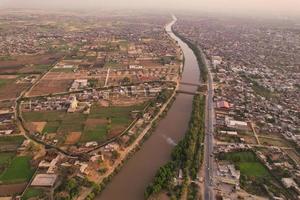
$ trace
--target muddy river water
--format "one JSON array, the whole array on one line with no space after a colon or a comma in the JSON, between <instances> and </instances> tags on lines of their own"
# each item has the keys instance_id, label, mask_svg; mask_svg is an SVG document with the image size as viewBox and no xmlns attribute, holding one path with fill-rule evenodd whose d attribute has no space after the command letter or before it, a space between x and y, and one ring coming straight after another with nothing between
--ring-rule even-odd
<instances>
[{"instance_id":1,"label":"muddy river water","mask_svg":"<svg viewBox=\"0 0 300 200\"><path fill-rule=\"evenodd\" d=\"M181 140L186 132L191 115L193 96L188 94L178 94L167 114L161 121L159 121L156 129L149 138L145 141L140 150L133 155L124 165L118 174L113 177L111 181L100 195L95 198L98 200L143 200L144 198L143 194L148 184L152 181L157 170L170 160L171 152L177 142ZM166 26L166 30L171 37L178 42L184 54L185 59L185 63L181 82L198 83L199 81L199 70L196 58L191 49L172 32L171 28L176 22L176 18L173 16L173 21ZM194 92L197 88L193 86L181 85L180 88L184 90Z\"/></svg>"}]
</instances>

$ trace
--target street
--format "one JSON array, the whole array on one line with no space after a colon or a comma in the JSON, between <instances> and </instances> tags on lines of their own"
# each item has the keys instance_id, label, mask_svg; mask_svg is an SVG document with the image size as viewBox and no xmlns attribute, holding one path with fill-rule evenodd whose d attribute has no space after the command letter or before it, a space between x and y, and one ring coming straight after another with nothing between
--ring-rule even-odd
<instances>
[{"instance_id":1,"label":"street","mask_svg":"<svg viewBox=\"0 0 300 200\"><path fill-rule=\"evenodd\" d=\"M204 193L204 199L207 200L214 199L213 190L213 172L214 168L213 163L213 143L214 123L214 111L213 98L214 94L213 83L213 79L211 73L210 74L209 64L207 60L203 54L202 55L203 59L208 70L208 81L207 86L206 107L206 117L205 132L206 138L205 136L204 161Z\"/></svg>"}]
</instances>

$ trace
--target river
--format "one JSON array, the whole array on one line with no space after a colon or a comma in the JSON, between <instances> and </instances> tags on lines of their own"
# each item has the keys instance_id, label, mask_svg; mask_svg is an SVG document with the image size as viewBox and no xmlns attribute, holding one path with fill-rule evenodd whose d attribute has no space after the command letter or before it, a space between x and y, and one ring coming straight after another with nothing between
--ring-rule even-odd
<instances>
[{"instance_id":1,"label":"river","mask_svg":"<svg viewBox=\"0 0 300 200\"><path fill-rule=\"evenodd\" d=\"M124 165L118 174L113 177L111 181L100 195L95 198L98 200L140 200L144 199L144 192L146 187L153 179L157 170L170 160L171 151L176 143L182 139L187 130L192 110L193 95L185 94L178 94L167 114L158 124L156 129L149 138L145 141L140 150L133 155ZM172 32L171 27L176 23L176 19L173 15L173 21L167 25L165 29L172 38L178 42L185 56L185 62L184 69L181 82L198 83L200 74L196 58L192 50ZM194 92L197 88L193 86L180 85L180 89Z\"/></svg>"}]
</instances>

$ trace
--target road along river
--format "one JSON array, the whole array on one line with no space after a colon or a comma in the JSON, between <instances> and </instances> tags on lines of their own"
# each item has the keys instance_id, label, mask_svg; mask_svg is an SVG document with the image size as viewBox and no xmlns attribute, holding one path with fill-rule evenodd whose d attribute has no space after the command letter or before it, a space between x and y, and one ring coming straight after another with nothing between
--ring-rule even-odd
<instances>
[{"instance_id":1,"label":"road along river","mask_svg":"<svg viewBox=\"0 0 300 200\"><path fill-rule=\"evenodd\" d=\"M178 94L167 114L158 124L155 131L152 134L144 143L139 151L134 154L124 165L118 174L113 177L111 181L106 187L100 195L95 198L98 200L140 200L144 199L144 192L146 187L153 179L157 170L167 162L170 160L171 151L176 143L182 139L187 130L192 110L193 95L185 94ZM166 31L172 38L178 42L185 56L185 63L181 81L184 82L194 83L198 84L200 73L196 58L192 50L172 32L172 26L176 23L176 19L173 15L173 21L166 26ZM197 88L196 86L181 85L180 89L191 92L195 92Z\"/></svg>"}]
</instances>

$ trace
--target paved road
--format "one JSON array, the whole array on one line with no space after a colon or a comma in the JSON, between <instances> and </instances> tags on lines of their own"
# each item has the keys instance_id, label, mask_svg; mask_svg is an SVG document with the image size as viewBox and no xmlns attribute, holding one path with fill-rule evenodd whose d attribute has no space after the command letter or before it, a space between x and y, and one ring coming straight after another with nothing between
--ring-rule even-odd
<instances>
[{"instance_id":1,"label":"paved road","mask_svg":"<svg viewBox=\"0 0 300 200\"><path fill-rule=\"evenodd\" d=\"M213 79L209 69L209 61L203 56L203 58L208 69L208 88L206 100L206 118L205 135L206 133L205 141L205 145L204 166L205 173L204 182L204 198L205 200L209 200L214 199L213 190L213 173L214 167L213 165L214 163L212 155L213 151L214 135L213 137L214 129L214 122L215 120L213 100L214 93L213 84Z\"/></svg>"}]
</instances>

